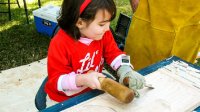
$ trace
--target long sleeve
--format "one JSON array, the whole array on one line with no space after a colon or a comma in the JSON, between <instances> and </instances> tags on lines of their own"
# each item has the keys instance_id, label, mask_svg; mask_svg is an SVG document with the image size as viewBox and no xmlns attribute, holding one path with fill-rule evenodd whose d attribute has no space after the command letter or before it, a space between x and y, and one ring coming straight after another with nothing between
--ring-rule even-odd
<instances>
[{"instance_id":1,"label":"long sleeve","mask_svg":"<svg viewBox=\"0 0 200 112\"><path fill-rule=\"evenodd\" d=\"M72 67L70 65L70 61L69 63L67 51L64 44L62 40L60 40L57 38L53 38L50 44L48 52L48 84L46 85L51 85L53 91L58 92L58 87L57 83L60 76L66 74L68 74L73 71Z\"/></svg>"},{"instance_id":2,"label":"long sleeve","mask_svg":"<svg viewBox=\"0 0 200 112\"><path fill-rule=\"evenodd\" d=\"M119 58L123 55L125 55L125 52L123 52L118 48L116 43L113 37L111 32L109 31L105 34L106 38L102 38L104 39L103 43L104 41L104 49L103 47L104 51L104 57L107 63L115 70L116 67L114 67L115 65L115 63L116 65L118 61L116 61L122 58Z\"/></svg>"}]
</instances>

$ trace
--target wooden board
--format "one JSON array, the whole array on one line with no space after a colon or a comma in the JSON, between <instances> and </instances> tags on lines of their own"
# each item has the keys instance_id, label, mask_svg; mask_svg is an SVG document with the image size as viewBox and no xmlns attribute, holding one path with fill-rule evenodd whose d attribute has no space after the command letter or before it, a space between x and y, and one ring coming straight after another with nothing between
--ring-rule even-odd
<instances>
[{"instance_id":1,"label":"wooden board","mask_svg":"<svg viewBox=\"0 0 200 112\"><path fill-rule=\"evenodd\" d=\"M186 80L187 78L190 79L190 77L182 78L183 72L179 72L178 73L172 62L172 64L169 65L147 75L146 78L147 83L148 83L152 84L155 88L156 89L151 89L145 88L139 91L140 92L140 96L139 98L135 98L131 103L127 104L122 103L118 101L118 100L107 94L106 93L93 98L86 101L70 108L63 110L63 112L117 112L148 112L146 111L153 112L186 112L194 110L194 109L200 105L200 89L198 88L198 84L194 86L194 83L189 80ZM189 74L188 71L183 74ZM194 72L198 74L198 71ZM167 67L172 67L170 68L165 68ZM197 81L199 80L197 76ZM197 83L199 82L195 82L195 84Z\"/></svg>"}]
</instances>

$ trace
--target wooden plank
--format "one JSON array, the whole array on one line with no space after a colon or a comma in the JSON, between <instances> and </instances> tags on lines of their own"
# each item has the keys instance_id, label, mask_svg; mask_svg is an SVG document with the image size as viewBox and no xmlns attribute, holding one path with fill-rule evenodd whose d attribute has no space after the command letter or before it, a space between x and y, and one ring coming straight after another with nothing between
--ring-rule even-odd
<instances>
[{"instance_id":1,"label":"wooden plank","mask_svg":"<svg viewBox=\"0 0 200 112\"><path fill-rule=\"evenodd\" d=\"M139 112L145 112L149 111L158 112L186 112L194 110L194 109L200 105L200 91L199 89L194 87L187 83L182 82L180 77L174 77L174 75L167 71L163 68L156 71L146 76L146 78L147 82L152 84L155 88L156 89L151 89L145 88L139 91L141 95L140 98L136 98L129 104L125 104L120 102L111 96L107 94L104 94L97 97L91 99L85 102L79 104L75 106L64 110L63 112L71 111L76 112L103 112L101 111L108 112L130 112L134 111Z\"/></svg>"}]
</instances>

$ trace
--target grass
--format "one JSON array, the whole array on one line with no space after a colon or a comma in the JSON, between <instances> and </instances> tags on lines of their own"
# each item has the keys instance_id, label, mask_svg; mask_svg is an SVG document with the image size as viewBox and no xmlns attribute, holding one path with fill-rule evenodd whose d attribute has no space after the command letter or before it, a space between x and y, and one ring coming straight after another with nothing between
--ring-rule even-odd
<instances>
[{"instance_id":1,"label":"grass","mask_svg":"<svg viewBox=\"0 0 200 112\"><path fill-rule=\"evenodd\" d=\"M11 4L12 21L8 21L8 16L9 15L0 13L0 71L22 65L28 64L46 57L47 55L47 50L51 39L48 37L37 32L36 29L34 22L34 17L33 19L32 11L38 9L38 5L37 0L26 0L28 9L29 17L30 24L26 24L26 18L23 6L23 4L22 0L19 0L21 8L20 8L15 4ZM131 9L129 2L129 0L114 0L117 6L117 17L111 22L111 26L114 30L119 16L120 12L129 16L133 15L132 14ZM48 4L51 4L60 6L62 1L63 0L41 0L42 7ZM7 10L7 6L1 4L0 7L1 11L5 11ZM1 0L0 2L5 2L8 0ZM11 2L15 2L15 0L11 0ZM200 61L198 63L200 66Z\"/></svg>"},{"instance_id":2,"label":"grass","mask_svg":"<svg viewBox=\"0 0 200 112\"><path fill-rule=\"evenodd\" d=\"M38 5L37 0L26 0L28 9L28 12L30 24L26 24L26 18L22 0L19 0L21 8L18 8L17 4L11 4L11 15L12 13L11 21L8 20L8 14L6 14L0 13L0 71L3 70L15 67L22 65L28 64L35 61L45 58L47 55L47 50L51 39L47 36L38 33L35 26L32 11L38 9ZM118 8L118 14L115 20L111 23L111 28L115 28L119 14L119 12L122 12L126 14L131 15L131 9L129 5L129 0L115 0L116 4ZM61 5L62 0L41 0L42 7L48 4L51 4L59 6ZM2 5L1 3L0 7L1 11L7 11L7 5ZM7 0L1 0L0 2L7 2ZM11 0L11 2L15 2L15 0Z\"/></svg>"},{"instance_id":3,"label":"grass","mask_svg":"<svg viewBox=\"0 0 200 112\"><path fill-rule=\"evenodd\" d=\"M50 40L50 38L44 35L37 33L34 22L32 11L37 9L39 7L38 6L37 2L33 2L33 0L26 0L28 9L29 17L30 24L26 24L26 19L25 12L23 7L23 3L21 1L20 4L21 8L20 8L15 4L11 4L11 12L12 16L11 17L11 21L8 21L8 14L6 14L0 13L0 70L4 70L7 69L26 64L39 60L46 57L47 55L47 51ZM43 5L50 3L54 4L55 1L41 0ZM1 5L0 9L1 7L5 12L7 9L7 5ZM5 3L8 0L4 0ZM15 2L15 0L10 1Z\"/></svg>"}]
</instances>

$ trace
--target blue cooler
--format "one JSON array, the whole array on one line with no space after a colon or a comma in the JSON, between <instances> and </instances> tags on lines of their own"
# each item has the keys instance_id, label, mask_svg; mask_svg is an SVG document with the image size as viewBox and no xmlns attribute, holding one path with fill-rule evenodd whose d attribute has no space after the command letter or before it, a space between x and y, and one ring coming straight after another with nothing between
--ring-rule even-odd
<instances>
[{"instance_id":1,"label":"blue cooler","mask_svg":"<svg viewBox=\"0 0 200 112\"><path fill-rule=\"evenodd\" d=\"M56 6L49 5L45 6L33 11L34 20L35 22L36 28L38 32L49 36L51 37L53 34L53 32L57 25L57 18L59 15L60 7Z\"/></svg>"}]
</instances>

